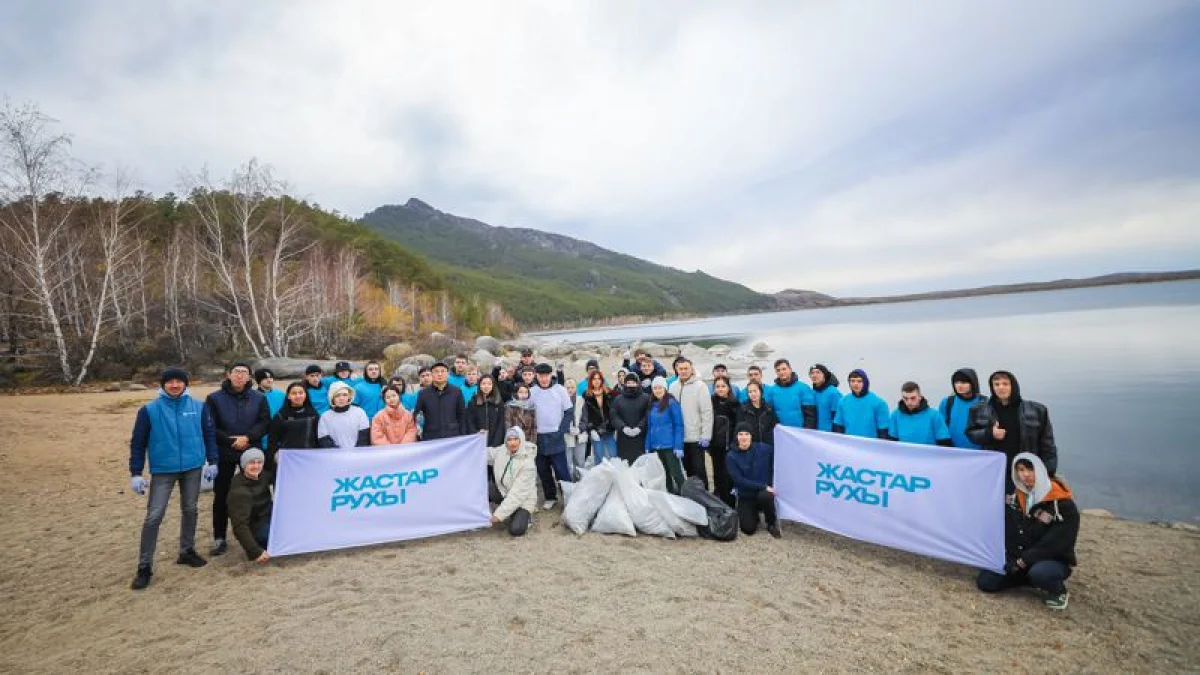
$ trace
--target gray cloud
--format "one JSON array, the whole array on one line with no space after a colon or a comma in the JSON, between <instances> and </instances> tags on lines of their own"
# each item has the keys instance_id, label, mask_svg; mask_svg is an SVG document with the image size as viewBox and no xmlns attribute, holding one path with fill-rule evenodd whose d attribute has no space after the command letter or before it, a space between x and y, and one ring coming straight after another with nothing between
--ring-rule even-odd
<instances>
[{"instance_id":1,"label":"gray cloud","mask_svg":"<svg viewBox=\"0 0 1200 675\"><path fill-rule=\"evenodd\" d=\"M141 183L158 192L176 188L180 169L207 165L221 173L253 155L271 163L301 194L351 215L415 195L445 210L493 222L558 231L683 268L697 268L765 290L799 286L837 293L869 293L1105 272L1118 268L1174 267L1200 264L1200 105L1193 96L1200 10L1186 2L955 3L479 3L468 7L458 3L146 3L120 5L18 3L0 33L0 75L12 100L34 100L75 134L81 158L132 167Z\"/></svg>"}]
</instances>

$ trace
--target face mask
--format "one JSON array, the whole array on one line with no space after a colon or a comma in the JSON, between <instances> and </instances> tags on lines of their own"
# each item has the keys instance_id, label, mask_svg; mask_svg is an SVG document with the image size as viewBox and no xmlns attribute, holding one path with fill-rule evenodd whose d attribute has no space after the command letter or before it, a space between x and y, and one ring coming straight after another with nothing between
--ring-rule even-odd
<instances>
[{"instance_id":1,"label":"face mask","mask_svg":"<svg viewBox=\"0 0 1200 675\"><path fill-rule=\"evenodd\" d=\"M640 387L636 385L626 385L624 389L626 393L637 393L640 389Z\"/></svg>"}]
</instances>

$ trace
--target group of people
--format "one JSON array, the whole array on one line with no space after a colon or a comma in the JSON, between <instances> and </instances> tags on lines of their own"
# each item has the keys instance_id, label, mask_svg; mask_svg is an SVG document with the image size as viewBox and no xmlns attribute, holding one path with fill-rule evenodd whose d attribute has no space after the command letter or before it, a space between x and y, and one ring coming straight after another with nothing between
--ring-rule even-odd
<instances>
[{"instance_id":1,"label":"group of people","mask_svg":"<svg viewBox=\"0 0 1200 675\"><path fill-rule=\"evenodd\" d=\"M1004 574L980 572L978 588L990 592L1028 584L1046 591L1050 608L1065 608L1080 516L1067 485L1057 477L1057 450L1046 406L1022 397L1016 376L1001 370L988 377L990 396L982 394L976 372L966 367L951 374L952 392L933 408L914 381L905 383L894 411L872 390L865 370L851 370L844 394L834 373L821 363L811 366L805 383L785 358L773 363L775 378L768 384L759 365L748 368L745 385L735 386L725 365L716 365L707 383L688 358L674 360L671 374L645 351L628 354L611 382L595 360L587 362L585 379L576 383L526 349L511 368L498 359L486 375L464 355L421 369L411 391L402 378L384 379L379 363L370 361L356 379L348 362L338 362L330 377L317 365L309 366L303 379L278 390L271 371L233 363L220 387L203 404L187 396L188 374L177 367L162 372L160 396L139 411L131 443L130 467L134 492L150 492L134 589L148 586L159 525L174 485L179 483L183 517L178 563L198 567L207 563L193 548L201 478L214 481L212 556L224 554L229 523L250 560L269 562L270 491L278 450L392 445L476 434L486 437L494 524L507 521L514 537L525 533L538 504L536 476L546 510L557 504L557 482L574 482L586 466L617 457L631 463L643 454L654 453L666 469L668 490L678 493L686 476L695 476L738 513L742 533L752 535L763 522L773 538L781 536L775 509L773 431L777 425L911 443L1005 452L1011 471L1007 478L1007 568ZM141 477L148 457L151 480Z\"/></svg>"}]
</instances>

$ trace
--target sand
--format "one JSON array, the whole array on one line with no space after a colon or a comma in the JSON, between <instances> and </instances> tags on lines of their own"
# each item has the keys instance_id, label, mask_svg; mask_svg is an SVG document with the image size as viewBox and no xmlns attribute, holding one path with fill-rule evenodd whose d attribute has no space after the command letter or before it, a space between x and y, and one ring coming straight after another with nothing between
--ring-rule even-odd
<instances>
[{"instance_id":1,"label":"sand","mask_svg":"<svg viewBox=\"0 0 1200 675\"><path fill-rule=\"evenodd\" d=\"M558 524L559 512L541 513L527 538L513 539L498 529L356 550L285 558L263 568L247 562L238 545L199 571L173 565L178 527L177 500L162 528L153 584L141 593L130 591L145 500L127 490L127 440L137 406L153 393L0 396L0 543L0 672L267 671L539 672L560 671L746 672L853 671L1172 671L1200 669L1200 535L1150 524L1085 516L1078 551L1082 563L1070 582L1071 606L1064 614L1047 611L1032 591L985 596L974 590L972 570L852 541L787 523L782 541L760 535L727 543L573 534ZM210 533L211 495L202 495L199 539L205 556Z\"/></svg>"}]
</instances>

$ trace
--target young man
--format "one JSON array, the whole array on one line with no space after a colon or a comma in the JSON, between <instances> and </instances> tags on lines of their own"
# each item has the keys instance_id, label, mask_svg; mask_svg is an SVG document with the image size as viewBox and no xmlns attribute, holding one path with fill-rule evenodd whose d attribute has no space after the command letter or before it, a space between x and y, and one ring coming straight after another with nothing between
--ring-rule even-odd
<instances>
[{"instance_id":1,"label":"young man","mask_svg":"<svg viewBox=\"0 0 1200 675\"><path fill-rule=\"evenodd\" d=\"M453 370L448 375L448 382L461 390L464 386L466 382L467 377L468 357L464 354L458 354L454 356L453 365Z\"/></svg>"},{"instance_id":2,"label":"young man","mask_svg":"<svg viewBox=\"0 0 1200 675\"><path fill-rule=\"evenodd\" d=\"M684 468L688 476L699 476L708 490L708 480L706 464L706 452L711 442L714 420L711 394L689 359L680 359L675 365L679 380L668 386L668 392L680 403L684 424Z\"/></svg>"},{"instance_id":3,"label":"young man","mask_svg":"<svg viewBox=\"0 0 1200 675\"><path fill-rule=\"evenodd\" d=\"M248 559L260 564L266 564L271 559L266 550L269 540L270 524L273 507L273 499L270 487L272 481L270 473L264 470L264 454L255 447L243 452L240 458L241 472L233 478L227 504L234 535L243 548Z\"/></svg>"},{"instance_id":4,"label":"young man","mask_svg":"<svg viewBox=\"0 0 1200 675\"><path fill-rule=\"evenodd\" d=\"M848 375L848 383L851 391L849 396L843 396L840 400L832 424L832 432L868 438L888 439L890 420L888 405L880 397L870 391L870 380L863 369L855 369Z\"/></svg>"},{"instance_id":5,"label":"young man","mask_svg":"<svg viewBox=\"0 0 1200 675\"><path fill-rule=\"evenodd\" d=\"M352 364L346 361L339 361L335 363L334 376L324 378L325 384L328 385L338 381L344 382L352 387L357 380L353 375Z\"/></svg>"},{"instance_id":6,"label":"young man","mask_svg":"<svg viewBox=\"0 0 1200 675\"><path fill-rule=\"evenodd\" d=\"M890 416L889 433L890 440L908 443L951 447L950 433L940 413L930 408L926 399L922 394L917 383L909 381L902 385L902 397L896 409Z\"/></svg>"},{"instance_id":7,"label":"young man","mask_svg":"<svg viewBox=\"0 0 1200 675\"><path fill-rule=\"evenodd\" d=\"M355 402L366 414L368 419L372 419L383 407L382 391L386 383L382 375L382 367L377 361L368 361L364 367L363 376L352 384Z\"/></svg>"},{"instance_id":8,"label":"young man","mask_svg":"<svg viewBox=\"0 0 1200 675\"><path fill-rule=\"evenodd\" d=\"M311 364L305 370L304 385L307 390L310 403L318 415L322 414L329 409L328 386L321 367L315 364Z\"/></svg>"},{"instance_id":9,"label":"young man","mask_svg":"<svg viewBox=\"0 0 1200 675\"><path fill-rule=\"evenodd\" d=\"M641 377L644 373L641 363L646 362L650 363L649 371L651 372L650 378L657 376L667 377L666 371L660 362L652 358L648 352L642 349L639 349L634 352L632 361L630 358L630 352L625 352L622 365L627 371L638 373ZM648 384L643 387L648 389Z\"/></svg>"},{"instance_id":10,"label":"young man","mask_svg":"<svg viewBox=\"0 0 1200 675\"><path fill-rule=\"evenodd\" d=\"M1051 477L1040 459L1031 453L1019 453L1013 461L1010 479L1015 486L1015 494L1006 511L1006 566L1004 575L985 570L977 576L977 586L982 592L993 593L1017 586L1030 585L1049 594L1043 603L1052 610L1064 610L1068 607L1069 594L1064 583L1077 563L1075 549L1080 523L1080 514L1069 489L1061 480Z\"/></svg>"},{"instance_id":11,"label":"young man","mask_svg":"<svg viewBox=\"0 0 1200 675\"><path fill-rule=\"evenodd\" d=\"M493 467L494 484L489 483L491 501L498 504L490 519L493 524L499 524L511 518L508 529L511 536L523 536L530 525L532 515L537 509L536 458L538 454L537 446L526 441L522 430L515 426L507 430L504 446L488 448L488 464Z\"/></svg>"},{"instance_id":12,"label":"young man","mask_svg":"<svg viewBox=\"0 0 1200 675\"><path fill-rule=\"evenodd\" d=\"M1009 464L1021 451L1033 454L1041 460L1051 477L1055 476L1057 468L1057 449L1047 408L1042 404L1022 398L1019 383L1012 373L1001 370L992 374L989 379L992 397L988 400L971 407L967 438L983 448L1006 453ZM1007 485L1007 491L1011 493L1013 485L1010 481Z\"/></svg>"},{"instance_id":13,"label":"young man","mask_svg":"<svg viewBox=\"0 0 1200 675\"><path fill-rule=\"evenodd\" d=\"M478 389L478 385L480 374L478 367L473 364L469 364L466 369L466 376L464 382L460 387L464 398L464 403L467 404L473 399Z\"/></svg>"},{"instance_id":14,"label":"young man","mask_svg":"<svg viewBox=\"0 0 1200 675\"><path fill-rule=\"evenodd\" d=\"M437 362L431 368L431 385L419 392L413 414L423 421L422 440L431 440L454 437L468 434L465 403L460 389L449 382L449 369L445 363Z\"/></svg>"},{"instance_id":15,"label":"young man","mask_svg":"<svg viewBox=\"0 0 1200 675\"><path fill-rule=\"evenodd\" d=\"M775 372L777 376L773 387L765 393L767 401L774 409L780 425L798 428L816 429L817 423L817 409L813 391L809 385L803 383L793 371L787 359L779 359L774 364Z\"/></svg>"},{"instance_id":16,"label":"young man","mask_svg":"<svg viewBox=\"0 0 1200 675\"><path fill-rule=\"evenodd\" d=\"M395 386L399 386L401 390L405 392L402 397L402 406L412 412L415 410L417 398L420 391L432 385L432 372L430 368L422 366L418 372L418 383L416 391L407 391L407 387L403 378L393 378L391 383Z\"/></svg>"},{"instance_id":17,"label":"young man","mask_svg":"<svg viewBox=\"0 0 1200 675\"><path fill-rule=\"evenodd\" d=\"M736 427L737 444L734 451L728 453L726 459L728 469L737 493L737 509L742 533L752 536L757 531L761 513L765 519L768 533L775 538L781 538L775 506L775 494L773 486L773 449L768 445L753 442L753 434L749 425L742 423Z\"/></svg>"},{"instance_id":18,"label":"young man","mask_svg":"<svg viewBox=\"0 0 1200 675\"><path fill-rule=\"evenodd\" d=\"M817 411L817 429L823 431L832 431L832 422L842 395L838 387L839 383L837 378L824 364L816 364L809 369L810 380L813 388Z\"/></svg>"},{"instance_id":19,"label":"young man","mask_svg":"<svg viewBox=\"0 0 1200 675\"><path fill-rule=\"evenodd\" d=\"M187 391L189 374L181 368L168 368L161 373L159 397L139 409L130 442L131 489L140 496L149 491L146 515L142 527L137 571L131 586L133 590L142 590L150 583L159 528L166 511L174 484L179 484L181 520L178 564L198 568L208 563L193 550L198 516L198 499L202 477L212 480L216 477L218 453L213 422L206 406L190 396ZM151 477L149 483L141 476L148 457Z\"/></svg>"},{"instance_id":20,"label":"young man","mask_svg":"<svg viewBox=\"0 0 1200 675\"><path fill-rule=\"evenodd\" d=\"M747 388L750 383L757 383L761 387L764 400L767 400L767 392L770 387L764 383L762 369L756 365L751 365L747 371L747 387L743 387L740 391L738 397L739 403L744 404L748 402Z\"/></svg>"},{"instance_id":21,"label":"young man","mask_svg":"<svg viewBox=\"0 0 1200 675\"><path fill-rule=\"evenodd\" d=\"M262 393L268 404L269 419L273 419L282 408L285 401L285 391L274 387L274 375L269 369L261 368L254 371L254 380L259 392ZM265 434L260 445L265 451L269 440Z\"/></svg>"},{"instance_id":22,"label":"young man","mask_svg":"<svg viewBox=\"0 0 1200 675\"><path fill-rule=\"evenodd\" d=\"M563 482L573 482L566 456L565 436L573 421L574 405L567 389L553 381L553 369L547 362L536 366L536 383L531 392L530 400L533 401L537 424L537 443L538 453L536 464L546 501L543 505L543 509L551 509L557 504L557 489L554 477Z\"/></svg>"},{"instance_id":23,"label":"young man","mask_svg":"<svg viewBox=\"0 0 1200 675\"><path fill-rule=\"evenodd\" d=\"M666 384L668 389L676 382L680 379L680 372L679 368L681 363L687 360L684 356L676 356L672 363L672 370L673 374L668 378L666 380Z\"/></svg>"},{"instance_id":24,"label":"young man","mask_svg":"<svg viewBox=\"0 0 1200 675\"><path fill-rule=\"evenodd\" d=\"M249 365L239 361L230 367L220 389L207 396L206 405L213 420L219 456L218 470L214 485L213 514L213 544L210 553L215 556L222 555L227 551L226 535L228 523L227 500L231 482L238 467L241 454L252 446L258 446L267 431L270 421L268 404L262 394L248 386L251 377Z\"/></svg>"},{"instance_id":25,"label":"young man","mask_svg":"<svg viewBox=\"0 0 1200 675\"><path fill-rule=\"evenodd\" d=\"M949 429L953 446L961 448L978 449L980 446L972 442L966 435L970 414L970 409L975 405L986 401L986 396L981 395L978 379L975 371L970 368L961 368L952 375L952 394L944 398L939 405L939 412Z\"/></svg>"}]
</instances>

